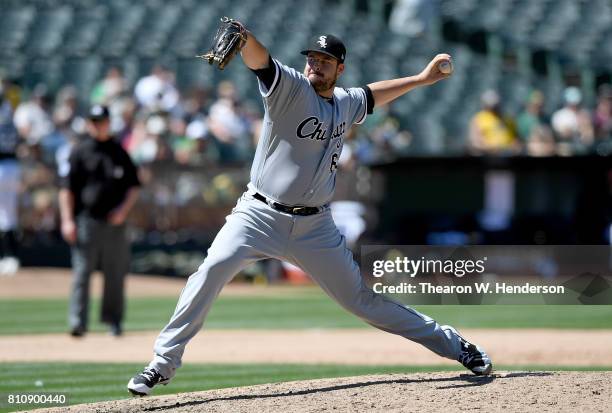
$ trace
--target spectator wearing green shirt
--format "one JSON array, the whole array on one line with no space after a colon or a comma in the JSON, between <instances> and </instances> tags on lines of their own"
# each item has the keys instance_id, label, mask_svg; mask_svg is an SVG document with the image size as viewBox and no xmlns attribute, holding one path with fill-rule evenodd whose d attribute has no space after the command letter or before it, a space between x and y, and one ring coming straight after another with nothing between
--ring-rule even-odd
<instances>
[{"instance_id":1,"label":"spectator wearing green shirt","mask_svg":"<svg viewBox=\"0 0 612 413\"><path fill-rule=\"evenodd\" d=\"M535 90L530 93L524 111L517 117L517 131L520 139L528 154L534 156L549 156L555 153L555 143L550 129L546 117L543 112L544 102L544 95L540 90Z\"/></svg>"}]
</instances>

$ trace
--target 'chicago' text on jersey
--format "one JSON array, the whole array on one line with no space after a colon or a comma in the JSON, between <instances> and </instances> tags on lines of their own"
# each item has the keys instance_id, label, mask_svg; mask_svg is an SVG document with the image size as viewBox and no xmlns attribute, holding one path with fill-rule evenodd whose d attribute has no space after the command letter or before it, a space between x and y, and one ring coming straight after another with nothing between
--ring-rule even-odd
<instances>
[{"instance_id":1,"label":"'chicago' text on jersey","mask_svg":"<svg viewBox=\"0 0 612 413\"><path fill-rule=\"evenodd\" d=\"M316 116L312 116L305 119L298 125L297 132L297 136L300 138L307 138L315 140L326 140L325 131L325 124L319 120ZM335 126L334 130L331 136L331 140L342 136L345 132L345 126L346 122L343 122Z\"/></svg>"}]
</instances>

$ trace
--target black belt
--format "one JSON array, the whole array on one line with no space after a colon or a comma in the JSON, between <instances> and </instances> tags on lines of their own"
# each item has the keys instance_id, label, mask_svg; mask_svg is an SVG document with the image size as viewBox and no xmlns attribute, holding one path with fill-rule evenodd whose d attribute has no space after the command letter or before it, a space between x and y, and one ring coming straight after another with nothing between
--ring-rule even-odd
<instances>
[{"instance_id":1,"label":"black belt","mask_svg":"<svg viewBox=\"0 0 612 413\"><path fill-rule=\"evenodd\" d=\"M313 215L319 213L322 209L318 207L296 206L290 206L267 200L266 197L258 193L254 193L253 197L258 200L265 203L276 210L294 215L306 216Z\"/></svg>"}]
</instances>

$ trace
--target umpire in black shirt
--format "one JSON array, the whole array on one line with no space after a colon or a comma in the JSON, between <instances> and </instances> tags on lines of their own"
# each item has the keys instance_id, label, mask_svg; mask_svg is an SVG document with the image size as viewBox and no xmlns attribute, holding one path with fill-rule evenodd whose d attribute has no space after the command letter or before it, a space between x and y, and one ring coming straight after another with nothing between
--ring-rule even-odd
<instances>
[{"instance_id":1,"label":"umpire in black shirt","mask_svg":"<svg viewBox=\"0 0 612 413\"><path fill-rule=\"evenodd\" d=\"M87 122L88 137L72 149L69 161L70 167L67 176L63 177L59 200L60 204L62 235L72 248L73 279L69 312L70 334L76 337L84 335L87 330L90 274L99 268L104 274L104 288L100 321L109 324L112 335L121 335L124 309L124 278L129 268L130 246L126 236L125 221L138 196L139 181L136 168L127 153L110 134L110 122L108 108L96 104L90 110Z\"/></svg>"}]
</instances>

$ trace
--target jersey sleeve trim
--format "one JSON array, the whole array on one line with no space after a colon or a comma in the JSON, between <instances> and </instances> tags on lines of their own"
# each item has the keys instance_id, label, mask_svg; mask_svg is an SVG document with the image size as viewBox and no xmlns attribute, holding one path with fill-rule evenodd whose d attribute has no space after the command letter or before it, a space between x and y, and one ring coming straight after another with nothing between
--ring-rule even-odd
<instances>
[{"instance_id":1,"label":"jersey sleeve trim","mask_svg":"<svg viewBox=\"0 0 612 413\"><path fill-rule=\"evenodd\" d=\"M281 74L281 71L276 60L275 59L271 59L274 64L275 72L274 79L271 85L267 90L267 91L262 90L262 84L260 80L260 85L259 90L262 96L262 97L266 98L270 96L276 88L279 82Z\"/></svg>"},{"instance_id":2,"label":"jersey sleeve trim","mask_svg":"<svg viewBox=\"0 0 612 413\"><path fill-rule=\"evenodd\" d=\"M364 87L359 89L360 90L364 93L365 97L364 102L364 111L362 116L359 120L354 123L356 124L362 124L365 120L367 116L368 112L368 104L367 93Z\"/></svg>"},{"instance_id":3,"label":"jersey sleeve trim","mask_svg":"<svg viewBox=\"0 0 612 413\"><path fill-rule=\"evenodd\" d=\"M256 69L250 69L265 86L267 90L270 88L273 82L276 72L276 68L273 62L271 55L270 54L266 68Z\"/></svg>"},{"instance_id":4,"label":"jersey sleeve trim","mask_svg":"<svg viewBox=\"0 0 612 413\"><path fill-rule=\"evenodd\" d=\"M366 85L363 88L366 94L367 102L367 114L372 114L375 106L375 102L373 94L370 87Z\"/></svg>"}]
</instances>

